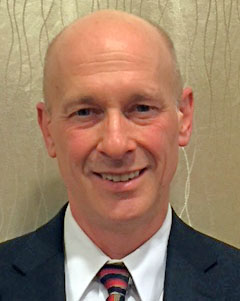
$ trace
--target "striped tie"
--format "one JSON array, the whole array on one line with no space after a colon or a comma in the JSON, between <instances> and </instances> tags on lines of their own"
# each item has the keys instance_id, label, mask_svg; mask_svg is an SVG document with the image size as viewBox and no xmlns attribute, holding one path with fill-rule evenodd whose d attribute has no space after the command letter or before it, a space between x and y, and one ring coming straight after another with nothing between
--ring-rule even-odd
<instances>
[{"instance_id":1,"label":"striped tie","mask_svg":"<svg viewBox=\"0 0 240 301\"><path fill-rule=\"evenodd\" d=\"M123 263L119 262L120 263L106 263L99 272L98 276L101 282L105 287L108 291L109 297L105 300L108 301L124 301L125 299L126 292L130 275L127 269Z\"/></svg>"}]
</instances>

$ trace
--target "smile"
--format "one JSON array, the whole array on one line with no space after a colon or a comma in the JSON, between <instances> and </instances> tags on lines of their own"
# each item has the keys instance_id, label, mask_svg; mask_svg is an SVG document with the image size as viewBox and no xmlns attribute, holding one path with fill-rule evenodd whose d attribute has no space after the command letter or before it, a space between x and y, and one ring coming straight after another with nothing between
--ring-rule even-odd
<instances>
[{"instance_id":1,"label":"smile","mask_svg":"<svg viewBox=\"0 0 240 301\"><path fill-rule=\"evenodd\" d=\"M96 174L102 178L102 179L114 182L126 182L133 179L137 178L145 169L141 169L143 170L139 170L132 172L120 174L102 173L101 173Z\"/></svg>"}]
</instances>

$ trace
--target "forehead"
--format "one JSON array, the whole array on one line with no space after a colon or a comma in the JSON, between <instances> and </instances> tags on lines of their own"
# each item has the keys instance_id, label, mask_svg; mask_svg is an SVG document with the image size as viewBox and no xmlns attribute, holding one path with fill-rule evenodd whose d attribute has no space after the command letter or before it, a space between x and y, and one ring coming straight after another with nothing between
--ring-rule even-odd
<instances>
[{"instance_id":1,"label":"forehead","mask_svg":"<svg viewBox=\"0 0 240 301\"><path fill-rule=\"evenodd\" d=\"M154 65L164 61L166 65L171 63L171 56L164 40L156 28L144 21L138 18L117 16L111 17L111 14L106 18L100 14L97 18L91 16L78 22L66 30L58 41L56 49L56 54L58 57L58 64L64 69L65 66L73 67L75 65L91 63L101 63L105 58L109 60L116 58L120 60L132 61L140 61L144 60L146 64L148 63Z\"/></svg>"},{"instance_id":2,"label":"forehead","mask_svg":"<svg viewBox=\"0 0 240 301\"><path fill-rule=\"evenodd\" d=\"M151 75L157 78L162 76L169 79L172 77L172 61L171 56L164 40L160 35L158 31L150 25L136 24L133 22L118 23L115 19L110 22L95 22L77 25L67 29L56 45L51 59L54 61L54 68L52 68L52 78L55 78L55 88L62 93L63 87L75 80L83 80L83 77L92 76L99 73L128 72L142 73L149 77Z\"/></svg>"}]
</instances>

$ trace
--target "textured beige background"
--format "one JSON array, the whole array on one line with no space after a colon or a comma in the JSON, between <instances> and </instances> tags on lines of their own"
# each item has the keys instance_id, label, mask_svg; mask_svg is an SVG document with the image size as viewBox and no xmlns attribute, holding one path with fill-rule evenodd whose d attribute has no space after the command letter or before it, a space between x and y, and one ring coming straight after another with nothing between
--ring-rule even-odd
<instances>
[{"instance_id":1,"label":"textured beige background","mask_svg":"<svg viewBox=\"0 0 240 301\"><path fill-rule=\"evenodd\" d=\"M160 23L170 34L175 42L181 67L186 83L194 88L196 108L194 131L190 147L181 151L180 165L173 185L172 202L175 209L189 224L202 231L236 246L240 248L240 171L240 100L239 96L240 84L240 0L141 0L118 0L101 1L83 0L0 0L0 154L1 165L0 174L1 178L0 185L0 242L34 229L51 218L66 200L66 194L57 172L56 163L47 157L36 121L35 103L42 99L41 89L42 65L47 44L58 31L78 17L97 9L110 8L125 10Z\"/></svg>"}]
</instances>

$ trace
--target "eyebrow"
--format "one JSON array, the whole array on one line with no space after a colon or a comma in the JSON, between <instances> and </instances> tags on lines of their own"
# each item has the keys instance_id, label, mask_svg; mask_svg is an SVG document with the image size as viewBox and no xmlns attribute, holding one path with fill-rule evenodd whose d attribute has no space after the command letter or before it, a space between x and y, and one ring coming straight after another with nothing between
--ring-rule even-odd
<instances>
[{"instance_id":1,"label":"eyebrow","mask_svg":"<svg viewBox=\"0 0 240 301\"><path fill-rule=\"evenodd\" d=\"M137 94L133 94L130 98L131 101L133 102L138 101L142 101L146 100L155 99L156 97L156 95L151 95L147 93L135 93Z\"/></svg>"},{"instance_id":2,"label":"eyebrow","mask_svg":"<svg viewBox=\"0 0 240 301\"><path fill-rule=\"evenodd\" d=\"M144 92L144 91L142 92L133 94L130 98L130 102L133 103L145 101L148 101L149 103L157 101L159 101L163 102L163 98L161 93L152 93Z\"/></svg>"}]
</instances>

